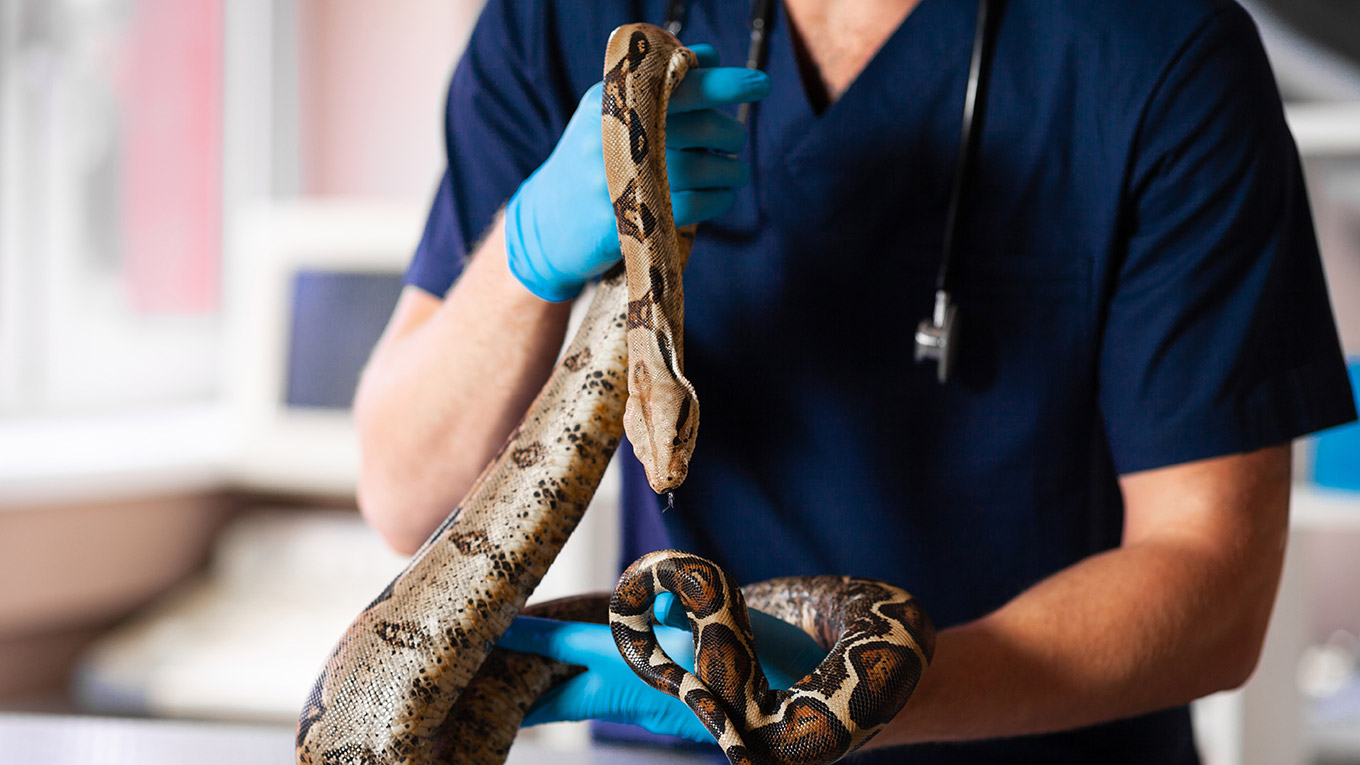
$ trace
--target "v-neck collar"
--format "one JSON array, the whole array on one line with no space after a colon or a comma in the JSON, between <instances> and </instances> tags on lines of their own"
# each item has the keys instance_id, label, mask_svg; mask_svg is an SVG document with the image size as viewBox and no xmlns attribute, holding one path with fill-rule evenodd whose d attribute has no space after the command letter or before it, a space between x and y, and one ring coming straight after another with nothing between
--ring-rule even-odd
<instances>
[{"instance_id":1,"label":"v-neck collar","mask_svg":"<svg viewBox=\"0 0 1360 765\"><path fill-rule=\"evenodd\" d=\"M838 105L848 98L860 98L859 92L868 89L883 75L879 70L892 65L893 60L899 58L899 49L909 46L916 50L906 52L906 58L915 59L921 53L933 54L947 47L952 41L951 29L960 19L956 19L958 9L970 7L971 3L954 0L923 0L907 14L841 94L819 113L812 106L794 45L791 22L783 3L777 1L770 50L770 70L778 66L780 76L787 77L798 89L800 111L810 119L819 122L836 112ZM911 72L909 76L929 76L924 72Z\"/></svg>"},{"instance_id":2,"label":"v-neck collar","mask_svg":"<svg viewBox=\"0 0 1360 765\"><path fill-rule=\"evenodd\" d=\"M874 100L903 98L903 91L918 93L933 90L943 81L952 81L959 72L966 76L969 47L976 18L976 3L972 0L924 0L906 16L838 99L819 115L813 111L802 82L786 12L779 2L771 32L767 69L776 89L766 100L779 100L782 113L775 121L763 120L759 105L754 112L753 139L767 150L775 150L779 163L794 161L807 152L817 153L831 135L838 141L851 138L870 126L858 124L866 110L877 111Z\"/></svg>"}]
</instances>

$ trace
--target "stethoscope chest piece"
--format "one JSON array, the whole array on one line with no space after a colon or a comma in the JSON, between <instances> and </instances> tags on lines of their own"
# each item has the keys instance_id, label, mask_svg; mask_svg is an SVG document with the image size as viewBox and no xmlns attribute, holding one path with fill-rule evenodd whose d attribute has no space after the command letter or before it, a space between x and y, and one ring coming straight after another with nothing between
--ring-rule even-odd
<instances>
[{"instance_id":1,"label":"stethoscope chest piece","mask_svg":"<svg viewBox=\"0 0 1360 765\"><path fill-rule=\"evenodd\" d=\"M937 380L942 386L950 379L958 352L958 332L957 309L951 298L951 265L958 257L957 249L962 229L962 211L980 137L979 125L985 102L987 77L998 17L992 7L1000 0L979 0L978 13L960 135L959 150L947 213L940 269L937 277L934 308L931 316L919 322L914 338L916 362L931 360L936 363Z\"/></svg>"},{"instance_id":2,"label":"stethoscope chest piece","mask_svg":"<svg viewBox=\"0 0 1360 765\"><path fill-rule=\"evenodd\" d=\"M936 292L935 306L932 315L919 323L914 336L914 358L917 363L927 359L935 362L938 382L942 385L947 382L953 370L958 343L957 307L952 301L948 292L940 290Z\"/></svg>"}]
</instances>

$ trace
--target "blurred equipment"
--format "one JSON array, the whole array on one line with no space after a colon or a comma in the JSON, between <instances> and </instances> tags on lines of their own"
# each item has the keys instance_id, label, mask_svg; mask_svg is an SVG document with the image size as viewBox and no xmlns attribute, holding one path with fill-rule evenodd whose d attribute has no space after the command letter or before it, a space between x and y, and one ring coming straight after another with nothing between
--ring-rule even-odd
<instances>
[{"instance_id":1,"label":"blurred equipment","mask_svg":"<svg viewBox=\"0 0 1360 765\"><path fill-rule=\"evenodd\" d=\"M261 204L244 210L233 227L228 290L228 400L240 432L232 466L237 483L253 489L333 495L352 495L358 470L358 440L348 411L362 367L387 322L402 287L402 275L421 229L424 205L368 200L300 200Z\"/></svg>"},{"instance_id":2,"label":"blurred equipment","mask_svg":"<svg viewBox=\"0 0 1360 765\"><path fill-rule=\"evenodd\" d=\"M401 292L402 282L400 275L386 272L350 272L320 269L299 269L292 280L284 403L289 407L348 410L353 400L358 379L372 349L376 344Z\"/></svg>"},{"instance_id":3,"label":"blurred equipment","mask_svg":"<svg viewBox=\"0 0 1360 765\"><path fill-rule=\"evenodd\" d=\"M1313 702L1312 715L1317 722L1331 722L1340 719L1360 719L1360 637L1339 629L1324 644L1307 647L1300 659L1298 669L1298 689Z\"/></svg>"},{"instance_id":4,"label":"blurred equipment","mask_svg":"<svg viewBox=\"0 0 1360 765\"><path fill-rule=\"evenodd\" d=\"M1350 0L1257 0L1262 5L1280 17L1283 21L1336 54L1346 58L1354 65L1360 67L1360 5Z\"/></svg>"},{"instance_id":5,"label":"blurred equipment","mask_svg":"<svg viewBox=\"0 0 1360 765\"><path fill-rule=\"evenodd\" d=\"M1348 631L1338 629L1324 642L1305 649L1298 662L1297 675L1298 690L1304 699L1306 720L1311 729L1314 748L1318 763L1356 762L1357 731L1360 727L1360 638Z\"/></svg>"},{"instance_id":6,"label":"blurred equipment","mask_svg":"<svg viewBox=\"0 0 1360 765\"><path fill-rule=\"evenodd\" d=\"M1360 98L1360 5L1348 0L1242 0L1242 4L1252 15L1257 23L1285 101L1342 101Z\"/></svg>"},{"instance_id":7,"label":"blurred equipment","mask_svg":"<svg viewBox=\"0 0 1360 765\"><path fill-rule=\"evenodd\" d=\"M1360 423L1352 423L1324 431L1315 436L1314 482L1324 487L1360 491ZM1360 400L1360 358L1352 361L1349 366L1352 389L1357 392L1357 400Z\"/></svg>"},{"instance_id":8,"label":"blurred equipment","mask_svg":"<svg viewBox=\"0 0 1360 765\"><path fill-rule=\"evenodd\" d=\"M209 570L98 642L87 653L76 673L76 694L85 708L103 713L291 722L334 638L404 564L404 559L387 549L355 513L286 509L253 511L234 522L220 535Z\"/></svg>"},{"instance_id":9,"label":"blurred equipment","mask_svg":"<svg viewBox=\"0 0 1360 765\"><path fill-rule=\"evenodd\" d=\"M209 568L99 640L85 654L75 673L74 691L83 709L99 713L271 722L291 725L336 637L405 565L352 510L336 511L282 508L252 510L230 523L219 535ZM618 475L611 466L583 522L535 593L534 602L609 587L613 579L613 557L599 551L616 549ZM535 740L567 745L584 743L576 731L558 730Z\"/></svg>"}]
</instances>

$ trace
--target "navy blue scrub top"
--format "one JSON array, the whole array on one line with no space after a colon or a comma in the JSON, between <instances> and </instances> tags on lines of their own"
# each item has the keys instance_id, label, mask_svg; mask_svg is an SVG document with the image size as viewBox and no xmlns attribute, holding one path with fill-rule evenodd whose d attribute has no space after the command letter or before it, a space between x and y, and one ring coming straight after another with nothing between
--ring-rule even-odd
<instances>
[{"instance_id":1,"label":"navy blue scrub top","mask_svg":"<svg viewBox=\"0 0 1360 765\"><path fill-rule=\"evenodd\" d=\"M815 114L802 88L785 17L777 16L769 40L773 93L756 107L745 157L754 172L732 211L702 226L686 279L686 367L704 407L690 478L665 514L634 460L625 460L624 560L669 545L711 556L743 582L796 574L852 574L887 579L916 593L940 628L980 617L1059 569L1119 543L1122 517L1117 475L1276 444L1354 417L1295 150L1256 31L1239 6L1211 0L1010 0L1002 19L957 278L962 343L956 382L939 387L932 367L913 364L912 329L931 309L976 13L974 0L922 0L837 102ZM664 1L490 0L452 81L447 111L448 171L441 183L407 282L442 297L500 206L550 152L584 91L601 77L604 40L622 22L663 20ZM1187 713L1179 709L1075 732L969 745L916 747L912 762L1196 762ZM693 0L683 38L715 44L725 64L745 61L747 5L729 0Z\"/></svg>"}]
</instances>

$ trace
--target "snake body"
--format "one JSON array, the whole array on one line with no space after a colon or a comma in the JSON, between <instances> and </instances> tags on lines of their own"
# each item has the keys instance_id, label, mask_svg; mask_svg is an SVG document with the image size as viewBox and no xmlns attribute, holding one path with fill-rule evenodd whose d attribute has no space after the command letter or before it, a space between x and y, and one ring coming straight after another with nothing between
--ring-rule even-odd
<instances>
[{"instance_id":1,"label":"snake body","mask_svg":"<svg viewBox=\"0 0 1360 765\"><path fill-rule=\"evenodd\" d=\"M327 659L299 719L296 754L299 765L501 763L530 704L547 689L580 670L542 658L494 648L578 523L625 428L655 490L669 490L684 480L698 422L698 401L683 371L681 271L688 257L694 233L673 226L664 158L664 118L669 94L696 58L667 32L645 24L616 29L607 47L602 121L607 174L626 266L605 275L575 337L522 421L467 495L388 587L353 621ZM581 621L609 622L625 656L644 679L663 690L683 694L734 762L830 762L864 742L903 705L933 650L933 629L908 594L870 581L823 578L780 580L747 588L752 604L801 627L831 651L826 662L787 692L772 692L760 674L738 588L710 562L672 551L635 563L612 597L589 596L534 606L524 613ZM697 640L697 675L680 676L660 651L647 649L647 611L657 588L673 590L690 613ZM731 667L745 667L742 683L731 683Z\"/></svg>"},{"instance_id":2,"label":"snake body","mask_svg":"<svg viewBox=\"0 0 1360 765\"><path fill-rule=\"evenodd\" d=\"M848 577L794 577L766 581L742 590L723 569L701 557L668 549L643 556L623 573L609 603L609 618L613 636L624 658L646 683L685 702L696 713L732 763L831 763L866 742L903 707L933 654L934 629L910 593L880 581ZM755 642L744 600L806 631L829 653L817 668L785 690L771 688L755 656ZM667 657L653 634L651 609L655 593L672 592L688 614L695 642L697 678Z\"/></svg>"},{"instance_id":3,"label":"snake body","mask_svg":"<svg viewBox=\"0 0 1360 765\"><path fill-rule=\"evenodd\" d=\"M683 289L681 276L694 240L694 226L674 229L665 158L665 117L670 93L698 59L670 35L643 24L615 30L607 46L602 103L602 135L606 162L606 177L628 268L628 301L629 396L625 412L625 430L654 490L660 494L674 489L685 480L699 418L699 404L693 385L683 374Z\"/></svg>"}]
</instances>

